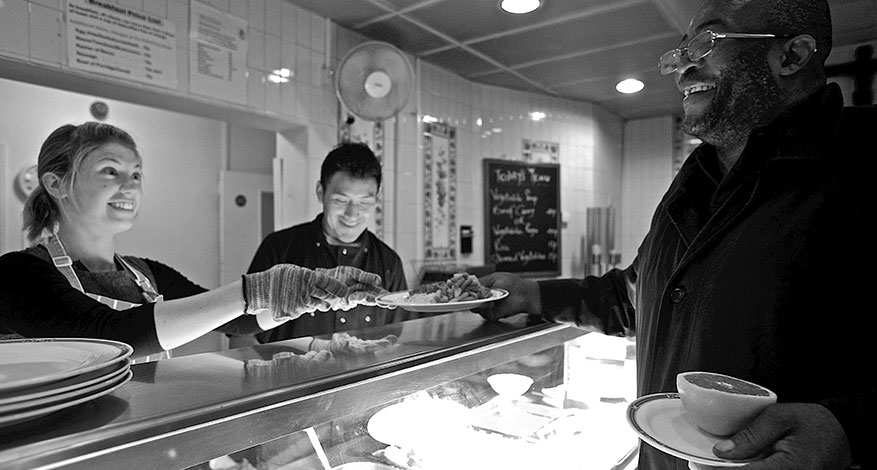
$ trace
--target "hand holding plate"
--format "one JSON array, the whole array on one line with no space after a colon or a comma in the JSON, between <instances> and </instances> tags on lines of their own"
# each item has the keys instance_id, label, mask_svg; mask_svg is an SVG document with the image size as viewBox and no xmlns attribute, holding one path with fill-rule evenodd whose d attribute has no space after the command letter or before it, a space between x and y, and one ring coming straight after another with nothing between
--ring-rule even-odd
<instances>
[{"instance_id":1,"label":"hand holding plate","mask_svg":"<svg viewBox=\"0 0 877 470\"><path fill-rule=\"evenodd\" d=\"M484 304L472 310L486 319L492 321L522 313L541 314L541 301L539 287L535 281L523 279L510 273L499 272L478 279L482 285L495 289L502 289L509 292L508 296L495 302Z\"/></svg>"},{"instance_id":2,"label":"hand holding plate","mask_svg":"<svg viewBox=\"0 0 877 470\"><path fill-rule=\"evenodd\" d=\"M780 403L768 407L749 425L726 441L718 442L714 448L717 456L728 459L746 459L765 454L763 458L749 463L746 470L777 470L803 468L814 469L836 469L847 468L852 462L849 445L844 430L833 414L822 405L810 403Z\"/></svg>"}]
</instances>

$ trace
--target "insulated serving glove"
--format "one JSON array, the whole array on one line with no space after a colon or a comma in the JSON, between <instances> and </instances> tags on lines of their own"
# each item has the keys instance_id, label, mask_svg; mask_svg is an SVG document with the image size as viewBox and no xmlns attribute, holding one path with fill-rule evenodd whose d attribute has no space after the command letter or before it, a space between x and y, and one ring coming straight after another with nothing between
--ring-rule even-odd
<instances>
[{"instance_id":1,"label":"insulated serving glove","mask_svg":"<svg viewBox=\"0 0 877 470\"><path fill-rule=\"evenodd\" d=\"M254 314L263 309L270 310L274 319L296 318L305 313L343 308L348 304L348 296L351 291L344 279L337 279L324 271L319 272L291 264L279 264L265 271L243 275L244 295L246 303L246 313Z\"/></svg>"},{"instance_id":2,"label":"insulated serving glove","mask_svg":"<svg viewBox=\"0 0 877 470\"><path fill-rule=\"evenodd\" d=\"M331 269L321 268L317 268L315 272L325 274L344 283L348 287L349 291L347 298L347 303L339 308L344 310L348 310L358 305L366 305L373 306L377 305L376 297L389 292L381 288L382 280L378 274L367 272L357 268L349 266L339 266Z\"/></svg>"}]
</instances>

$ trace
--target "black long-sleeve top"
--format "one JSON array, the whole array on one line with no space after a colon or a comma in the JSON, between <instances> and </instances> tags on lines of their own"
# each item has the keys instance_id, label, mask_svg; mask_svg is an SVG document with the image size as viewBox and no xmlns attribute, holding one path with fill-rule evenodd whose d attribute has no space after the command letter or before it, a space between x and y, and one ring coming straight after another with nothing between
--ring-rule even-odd
<instances>
[{"instance_id":1,"label":"black long-sleeve top","mask_svg":"<svg viewBox=\"0 0 877 470\"><path fill-rule=\"evenodd\" d=\"M157 337L154 318L154 304L147 303L125 310L116 310L95 300L73 287L52 263L45 248L39 246L0 256L0 337L74 337L107 339L125 342L135 348L135 356L143 356L163 351ZM191 281L173 268L154 260L125 256L125 260L132 264L152 281L155 288L167 301L204 293L207 289ZM87 292L136 303L143 303L143 298L132 297L131 291L139 295L139 289L130 275L130 288L120 290L102 281L102 273L91 273L79 262L74 262L73 267ZM261 331L254 316L244 315L217 329L225 333L250 334Z\"/></svg>"}]
</instances>

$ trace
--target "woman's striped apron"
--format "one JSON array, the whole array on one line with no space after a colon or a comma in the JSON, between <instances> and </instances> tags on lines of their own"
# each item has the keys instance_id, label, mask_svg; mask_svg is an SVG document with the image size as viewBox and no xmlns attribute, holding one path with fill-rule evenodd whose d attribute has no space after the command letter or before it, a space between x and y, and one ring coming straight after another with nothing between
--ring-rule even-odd
<instances>
[{"instance_id":1,"label":"woman's striped apron","mask_svg":"<svg viewBox=\"0 0 877 470\"><path fill-rule=\"evenodd\" d=\"M115 299L107 296L86 292L80 280L72 266L73 262L57 235L51 234L43 238L41 243L48 251L56 268L66 277L71 286L84 293L90 297L116 310L124 310L141 305L123 300ZM150 303L158 302L163 300L162 295L158 294L147 277L120 256L116 254L113 259L124 268L125 276L119 276L117 283L120 287L129 284L132 277L138 287L145 302ZM131 363L143 363L171 357L170 350L165 352L135 358Z\"/></svg>"}]
</instances>

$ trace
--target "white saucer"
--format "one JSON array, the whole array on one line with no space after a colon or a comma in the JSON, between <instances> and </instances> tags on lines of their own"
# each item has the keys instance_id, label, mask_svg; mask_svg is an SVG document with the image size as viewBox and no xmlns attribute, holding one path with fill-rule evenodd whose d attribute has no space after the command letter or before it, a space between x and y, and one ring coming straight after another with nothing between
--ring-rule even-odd
<instances>
[{"instance_id":1,"label":"white saucer","mask_svg":"<svg viewBox=\"0 0 877 470\"><path fill-rule=\"evenodd\" d=\"M683 415L684 413L678 393L659 393L641 397L630 404L627 410L628 423L644 442L664 452L684 460L716 467L743 467L748 461L732 461L719 458L712 451L713 446L723 439L706 433L688 423Z\"/></svg>"}]
</instances>

